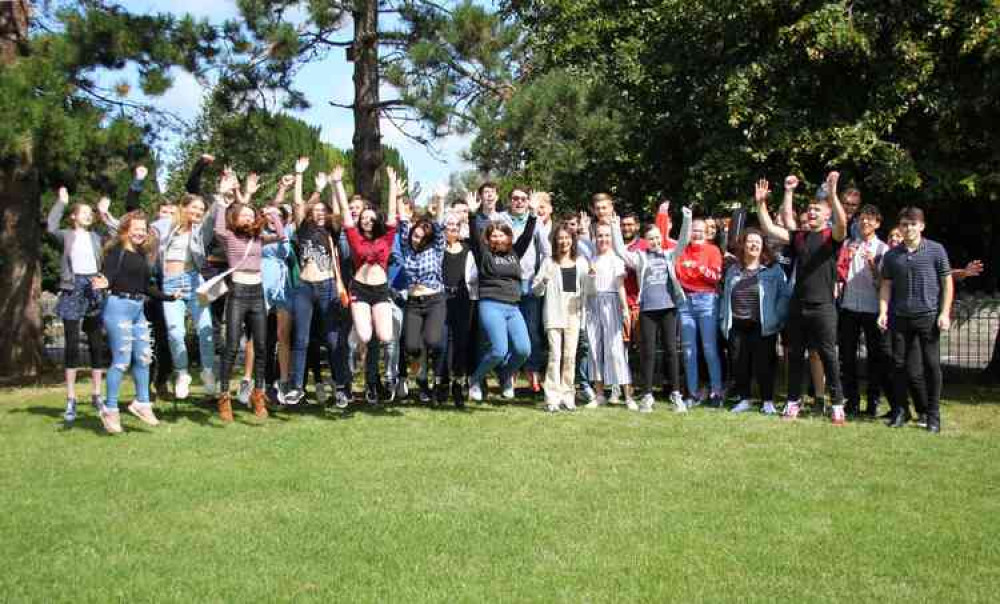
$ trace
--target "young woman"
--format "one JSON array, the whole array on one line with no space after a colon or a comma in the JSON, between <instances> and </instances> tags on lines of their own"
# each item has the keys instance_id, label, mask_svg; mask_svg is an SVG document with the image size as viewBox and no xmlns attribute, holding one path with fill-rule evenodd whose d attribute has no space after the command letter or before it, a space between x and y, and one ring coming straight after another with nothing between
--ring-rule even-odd
<instances>
[{"instance_id":1,"label":"young woman","mask_svg":"<svg viewBox=\"0 0 1000 604\"><path fill-rule=\"evenodd\" d=\"M549 354L544 385L547 412L556 412L561 408L572 411L576 409L574 384L577 347L581 325L584 321L583 301L589 266L586 260L577 254L576 229L561 223L551 229L551 257L544 260L533 281L535 295L544 296L543 318L549 349Z\"/></svg>"},{"instance_id":2,"label":"young woman","mask_svg":"<svg viewBox=\"0 0 1000 604\"><path fill-rule=\"evenodd\" d=\"M722 254L718 247L707 241L705 220L697 218L692 222L691 241L682 254L678 255L675 269L683 294L678 304L687 386L689 399L687 406L699 405L698 344L700 338L702 350L705 356L710 380L710 404L714 407L721 407L723 399L722 370L718 350L717 334L718 328L718 285L721 278Z\"/></svg>"},{"instance_id":3,"label":"young woman","mask_svg":"<svg viewBox=\"0 0 1000 604\"><path fill-rule=\"evenodd\" d=\"M469 223L468 212L451 211L446 218L444 228L446 243L443 258L442 276L447 300L445 338L446 351L439 359L437 373L446 387L450 384L450 390L453 401L458 408L465 406L465 387L463 383L469 372L472 356L473 329L473 301L478 297L476 288L478 276L474 258L462 236L463 230L467 233Z\"/></svg>"},{"instance_id":4,"label":"young woman","mask_svg":"<svg viewBox=\"0 0 1000 604\"><path fill-rule=\"evenodd\" d=\"M60 291L55 313L63 322L65 342L64 358L67 397L64 419L67 425L74 423L77 412L77 402L75 386L77 371L80 366L79 351L79 341L81 326L86 336L89 349L93 393L91 399L96 410L102 407L101 392L103 370L107 368L107 352L100 322L103 297L94 286L94 280L100 271L102 258L101 238L90 230L94 218L92 208L86 204L75 204L70 215L72 228L66 230L59 227L69 199L67 188L63 187L58 190L58 199L48 214L47 229L62 245L60 280Z\"/></svg>"},{"instance_id":5,"label":"young woman","mask_svg":"<svg viewBox=\"0 0 1000 604\"><path fill-rule=\"evenodd\" d=\"M220 418L226 422L233 421L233 416L229 386L231 373L238 353L244 326L253 342L255 363L255 387L250 400L255 415L261 419L268 417L265 400L265 368L266 316L261 264L261 250L263 245L284 239L284 229L279 213L273 208L267 208L260 217L252 206L238 202L232 204L227 196L221 196L219 202L225 211L216 212L214 236L222 243L231 272L231 285L226 311L227 333L220 374L220 396L218 400ZM271 233L262 233L265 223L270 223Z\"/></svg>"},{"instance_id":6,"label":"young woman","mask_svg":"<svg viewBox=\"0 0 1000 604\"><path fill-rule=\"evenodd\" d=\"M354 268L354 276L350 286L351 312L354 328L361 346L367 346L374 334L382 346L386 346L393 336L392 304L387 270L396 230L398 196L405 191L405 183L398 180L395 171L390 167L386 167L389 180L388 217L384 220L371 207L362 211L356 224L348 208L346 196L339 194L345 230L351 251ZM378 383L368 380L367 395L369 401L378 399Z\"/></svg>"},{"instance_id":7,"label":"young woman","mask_svg":"<svg viewBox=\"0 0 1000 604\"><path fill-rule=\"evenodd\" d=\"M757 383L761 396L763 413L773 415L778 412L773 404L777 362L776 346L777 334L784 326L791 292L781 265L775 262L770 249L766 246L763 234L758 229L751 228L744 230L737 241L735 252L738 261L730 267L725 276L721 302L720 323L723 334L728 342L739 402L731 411L739 413L751 410L751 374Z\"/></svg>"},{"instance_id":8,"label":"young woman","mask_svg":"<svg viewBox=\"0 0 1000 604\"><path fill-rule=\"evenodd\" d=\"M520 236L514 241L512 227L505 222L493 220L482 233L476 220L470 220L470 247L476 260L479 292L478 314L481 332L489 347L470 379L469 398L477 402L483 399L483 382L490 371L497 367L501 380L503 398L514 399L513 377L529 356L531 349L529 333L518 305L521 297L521 274L520 259L530 246L534 236L536 218L531 215ZM479 200L470 200L473 205L469 207L475 214L479 209Z\"/></svg>"},{"instance_id":9,"label":"young woman","mask_svg":"<svg viewBox=\"0 0 1000 604\"><path fill-rule=\"evenodd\" d=\"M144 302L149 297L165 300L179 299L180 292L166 297L152 281L152 265L155 261L156 243L151 241L145 213L134 210L122 217L116 239L109 243L104 260L104 274L95 278L95 286L109 292L102 317L112 351L112 360L107 379L107 398L100 415L106 431L110 434L122 433L118 403L120 386L125 373L130 367L135 384L136 398L127 409L146 424L154 426L158 424L149 399L149 368L153 357L149 325L144 314Z\"/></svg>"},{"instance_id":10,"label":"young woman","mask_svg":"<svg viewBox=\"0 0 1000 604\"><path fill-rule=\"evenodd\" d=\"M595 399L587 404L587 409L607 405L604 390L605 385L624 387L628 410L638 410L638 406L632 398L630 369L627 362L624 340L624 326L629 318L624 283L626 272L624 263L612 250L612 227L610 223L601 223L596 228L595 256L590 262L588 274L589 280L585 325L589 344L589 377L596 393Z\"/></svg>"},{"instance_id":11,"label":"young woman","mask_svg":"<svg viewBox=\"0 0 1000 604\"><path fill-rule=\"evenodd\" d=\"M215 351L214 347L212 318L209 309L201 304L197 295L197 289L203 281L200 273L205 261L204 233L202 222L207 208L201 196L188 194L183 197L179 205L179 210L170 218L159 219L151 225L157 232L159 243L159 266L162 276L164 293L175 298L163 304L170 353L174 369L177 373L174 391L176 399L187 399L192 379L188 371L188 354L186 346L186 315L190 316L198 337L201 362L201 377L206 394L214 396L216 383L214 372ZM210 230L211 225L203 225Z\"/></svg>"},{"instance_id":12,"label":"young woman","mask_svg":"<svg viewBox=\"0 0 1000 604\"><path fill-rule=\"evenodd\" d=\"M646 390L638 409L643 412L651 412L654 405L653 380L657 350L663 349L663 375L670 390L670 399L676 411L684 413L687 409L680 392L679 362L677 347L677 309L681 299L680 288L674 268L675 260L683 253L689 242L691 230L691 212L689 208L682 208L683 219L680 237L675 247L666 251L667 233L662 233L656 225L649 225L644 232L647 249L630 251L623 239L619 222L613 222L613 240L615 251L628 267L636 272L638 285L639 323L642 388ZM669 201L660 205L658 214L669 213ZM664 220L657 220L657 224L662 224Z\"/></svg>"},{"instance_id":13,"label":"young woman","mask_svg":"<svg viewBox=\"0 0 1000 604\"><path fill-rule=\"evenodd\" d=\"M295 237L295 250L299 269L298 286L294 291L292 301L292 315L294 319L294 336L292 350L291 390L285 395L285 402L293 406L303 399L307 356L314 314L319 314L320 339L325 345L331 371L336 367L340 324L337 310L343 288L339 267L339 258L336 242L339 238L335 211L320 199L319 195L328 183L329 177L321 172L316 178L317 191L305 205L302 200L302 175L309 166L308 158L302 157L295 164L295 212L298 225ZM336 166L331 174L334 183L332 204L337 205L338 189L342 189L342 168ZM338 398L337 407L346 407L347 399ZM317 381L317 393L322 382Z\"/></svg>"},{"instance_id":14,"label":"young woman","mask_svg":"<svg viewBox=\"0 0 1000 604\"><path fill-rule=\"evenodd\" d=\"M443 281L443 263L446 241L442 222L444 211L444 194L438 194L432 202L438 219L433 221L427 217L414 219L407 213L401 214L400 231L400 244L403 262L402 269L408 284L404 320L404 343L407 356L411 359L419 359L426 352L428 367L435 367L444 347L444 328L447 306ZM431 387L427 378L418 381L423 401L431 400ZM442 383L441 376L437 376L439 387Z\"/></svg>"}]
</instances>

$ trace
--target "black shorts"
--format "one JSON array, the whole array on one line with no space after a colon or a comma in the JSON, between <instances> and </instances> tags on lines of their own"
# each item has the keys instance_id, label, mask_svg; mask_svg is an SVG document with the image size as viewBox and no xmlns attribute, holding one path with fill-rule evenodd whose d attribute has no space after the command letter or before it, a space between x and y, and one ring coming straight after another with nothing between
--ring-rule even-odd
<instances>
[{"instance_id":1,"label":"black shorts","mask_svg":"<svg viewBox=\"0 0 1000 604\"><path fill-rule=\"evenodd\" d=\"M375 285L369 285L361 283L357 281L353 281L349 288L352 303L359 302L368 304L372 306L381 303L386 303L391 302L392 298L391 292L387 284Z\"/></svg>"}]
</instances>

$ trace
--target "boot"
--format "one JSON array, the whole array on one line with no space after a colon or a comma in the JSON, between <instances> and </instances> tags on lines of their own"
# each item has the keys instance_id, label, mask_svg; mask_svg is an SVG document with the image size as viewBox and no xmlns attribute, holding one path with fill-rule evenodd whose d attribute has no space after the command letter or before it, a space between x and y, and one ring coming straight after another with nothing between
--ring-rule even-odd
<instances>
[{"instance_id":1,"label":"boot","mask_svg":"<svg viewBox=\"0 0 1000 604\"><path fill-rule=\"evenodd\" d=\"M251 405L255 416L259 419L266 419L268 416L268 412L266 406L266 396L264 390L255 387L251 395Z\"/></svg>"},{"instance_id":2,"label":"boot","mask_svg":"<svg viewBox=\"0 0 1000 604\"><path fill-rule=\"evenodd\" d=\"M230 394L225 391L218 399L218 410L220 418L223 422L230 422L234 421Z\"/></svg>"}]
</instances>

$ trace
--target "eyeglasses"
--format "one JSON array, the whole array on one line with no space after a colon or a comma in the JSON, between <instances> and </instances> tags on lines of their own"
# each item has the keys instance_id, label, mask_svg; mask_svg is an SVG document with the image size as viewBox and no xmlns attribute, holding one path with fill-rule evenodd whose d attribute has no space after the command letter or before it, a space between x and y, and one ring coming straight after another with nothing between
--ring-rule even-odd
<instances>
[{"instance_id":1,"label":"eyeglasses","mask_svg":"<svg viewBox=\"0 0 1000 604\"><path fill-rule=\"evenodd\" d=\"M515 195L511 196L511 201L524 201L528 200L528 196L522 195Z\"/></svg>"}]
</instances>

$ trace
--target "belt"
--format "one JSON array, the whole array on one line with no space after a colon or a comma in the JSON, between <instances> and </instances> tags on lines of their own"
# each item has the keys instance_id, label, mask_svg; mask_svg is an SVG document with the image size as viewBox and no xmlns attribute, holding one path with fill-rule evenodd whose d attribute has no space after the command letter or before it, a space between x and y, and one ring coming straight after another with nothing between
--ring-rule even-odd
<instances>
[{"instance_id":1,"label":"belt","mask_svg":"<svg viewBox=\"0 0 1000 604\"><path fill-rule=\"evenodd\" d=\"M145 294L128 292L117 292L113 291L109 294L112 296L130 300L139 301L143 301L147 300L149 296Z\"/></svg>"}]
</instances>

